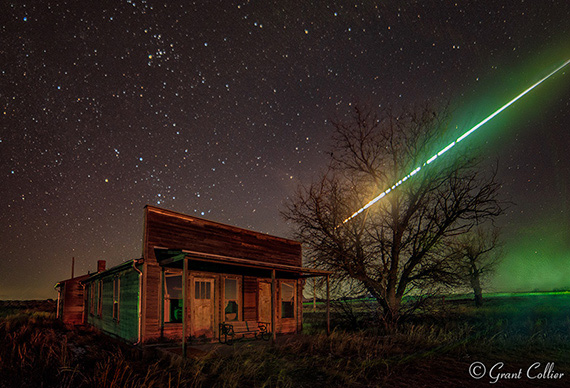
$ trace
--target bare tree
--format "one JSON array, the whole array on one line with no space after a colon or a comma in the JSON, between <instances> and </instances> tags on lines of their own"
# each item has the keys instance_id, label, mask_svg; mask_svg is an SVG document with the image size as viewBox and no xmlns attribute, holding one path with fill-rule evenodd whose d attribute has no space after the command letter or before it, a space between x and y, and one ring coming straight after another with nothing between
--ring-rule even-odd
<instances>
[{"instance_id":1,"label":"bare tree","mask_svg":"<svg viewBox=\"0 0 570 388\"><path fill-rule=\"evenodd\" d=\"M450 249L450 257L455 261L458 272L459 278L464 284L468 285L473 289L475 306L479 307L483 305L483 297L482 293L484 280L494 271L501 258L500 242L499 237L499 229L493 226L487 229L479 227L457 238L456 240L451 242Z\"/></svg>"},{"instance_id":2,"label":"bare tree","mask_svg":"<svg viewBox=\"0 0 570 388\"><path fill-rule=\"evenodd\" d=\"M428 108L398 114L386 109L380 116L357 108L349 121L334 123L334 143L329 170L310 185L300 187L283 212L284 217L294 224L296 237L306 245L308 259L313 266L334 271L336 280L354 279L378 301L384 321L394 326L402 311L402 298L409 293L418 295L436 287L454 284L457 279L453 261L444 253L450 239L467 232L477 225L499 215L503 212L498 196L499 185L495 179L495 171L483 172L472 157L457 154L439 158L402 184L359 216L343 223L353 212L423 163L440 146L445 135L445 115L438 115Z\"/></svg>"}]
</instances>

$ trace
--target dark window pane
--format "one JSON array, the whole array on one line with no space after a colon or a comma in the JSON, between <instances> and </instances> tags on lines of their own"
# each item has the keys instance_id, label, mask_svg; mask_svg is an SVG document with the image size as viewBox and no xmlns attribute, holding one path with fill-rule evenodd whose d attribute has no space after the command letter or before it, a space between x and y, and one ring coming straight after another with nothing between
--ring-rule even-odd
<instances>
[{"instance_id":1,"label":"dark window pane","mask_svg":"<svg viewBox=\"0 0 570 388\"><path fill-rule=\"evenodd\" d=\"M209 282L204 282L205 286L205 299L210 299L210 293L211 283Z\"/></svg>"},{"instance_id":2,"label":"dark window pane","mask_svg":"<svg viewBox=\"0 0 570 388\"><path fill-rule=\"evenodd\" d=\"M169 322L179 323L182 322L182 299L171 299L170 301Z\"/></svg>"},{"instance_id":3,"label":"dark window pane","mask_svg":"<svg viewBox=\"0 0 570 388\"><path fill-rule=\"evenodd\" d=\"M225 279L225 299L228 300L237 300L237 279Z\"/></svg>"},{"instance_id":4,"label":"dark window pane","mask_svg":"<svg viewBox=\"0 0 570 388\"><path fill-rule=\"evenodd\" d=\"M113 288L113 298L114 302L118 302L119 301L120 289L120 278L116 277L115 279L114 277Z\"/></svg>"},{"instance_id":5,"label":"dark window pane","mask_svg":"<svg viewBox=\"0 0 570 388\"><path fill-rule=\"evenodd\" d=\"M287 283L281 283L281 318L294 318L294 285Z\"/></svg>"},{"instance_id":6,"label":"dark window pane","mask_svg":"<svg viewBox=\"0 0 570 388\"><path fill-rule=\"evenodd\" d=\"M284 318L294 318L294 306L293 302L282 302L281 307L281 317Z\"/></svg>"},{"instance_id":7,"label":"dark window pane","mask_svg":"<svg viewBox=\"0 0 570 388\"><path fill-rule=\"evenodd\" d=\"M182 299L182 275L177 275L175 276L168 276L165 278L166 286L166 292L169 298L174 299Z\"/></svg>"},{"instance_id":8,"label":"dark window pane","mask_svg":"<svg viewBox=\"0 0 570 388\"><path fill-rule=\"evenodd\" d=\"M196 281L195 284L195 299L201 299L200 294L200 284L201 282Z\"/></svg>"}]
</instances>

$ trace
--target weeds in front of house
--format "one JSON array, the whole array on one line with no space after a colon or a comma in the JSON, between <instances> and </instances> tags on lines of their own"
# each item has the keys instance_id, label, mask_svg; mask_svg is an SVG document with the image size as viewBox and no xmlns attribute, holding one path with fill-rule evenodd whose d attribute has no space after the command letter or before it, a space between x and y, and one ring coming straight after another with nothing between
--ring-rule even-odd
<instances>
[{"instance_id":1,"label":"weeds in front of house","mask_svg":"<svg viewBox=\"0 0 570 388\"><path fill-rule=\"evenodd\" d=\"M378 325L372 325L369 321L362 327L343 327L344 320L333 314L333 332L327 336L318 320L320 312L304 314L310 334L279 338L275 345L260 341L238 344L227 354L210 353L202 357L183 360L166 357L152 349L140 349L91 331L70 330L57 321L52 313L25 309L0 316L0 387L238 387L314 387L402 385L401 374L414 370L415 366L443 358L447 360L480 360L486 357L509 362L534 361L538 356L570 365L570 317L566 302L545 300L531 306L529 302L503 299L490 302L480 310L465 303L454 303L433 313L424 313L401 322L397 330L387 333Z\"/></svg>"}]
</instances>

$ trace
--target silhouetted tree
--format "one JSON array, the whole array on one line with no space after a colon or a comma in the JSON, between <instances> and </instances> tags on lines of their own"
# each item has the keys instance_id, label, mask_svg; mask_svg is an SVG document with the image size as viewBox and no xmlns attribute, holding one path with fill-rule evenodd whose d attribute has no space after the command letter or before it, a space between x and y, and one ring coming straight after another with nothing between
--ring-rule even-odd
<instances>
[{"instance_id":1,"label":"silhouetted tree","mask_svg":"<svg viewBox=\"0 0 570 388\"><path fill-rule=\"evenodd\" d=\"M455 261L459 278L464 284L468 285L473 289L475 306L479 307L483 305L483 282L495 269L500 260L502 253L500 249L499 232L498 228L492 226L488 229L479 227L463 235L459 236L450 244L450 257Z\"/></svg>"},{"instance_id":2,"label":"silhouetted tree","mask_svg":"<svg viewBox=\"0 0 570 388\"><path fill-rule=\"evenodd\" d=\"M334 271L336 280L356 279L365 292L373 296L380 305L382 318L388 325L395 325L401 313L403 296L408 293L420 294L441 285L453 285L457 280L457 271L452 260L444 253L449 241L503 212L498 196L499 185L495 178L495 171L484 172L474 158L461 153L458 146L422 169L364 212L343 224L351 214L423 163L446 142L441 143L446 135L445 114L439 115L428 109L419 109L399 114L387 109L378 115L356 107L350 120L334 122L333 150L329 169L311 184L300 187L281 214L294 225L296 237L306 245L308 259L313 266Z\"/></svg>"}]
</instances>

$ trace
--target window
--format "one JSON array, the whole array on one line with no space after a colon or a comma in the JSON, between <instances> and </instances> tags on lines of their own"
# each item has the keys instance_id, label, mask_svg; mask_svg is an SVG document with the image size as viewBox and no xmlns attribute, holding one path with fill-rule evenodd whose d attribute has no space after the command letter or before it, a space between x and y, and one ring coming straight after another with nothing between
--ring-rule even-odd
<instances>
[{"instance_id":1,"label":"window","mask_svg":"<svg viewBox=\"0 0 570 388\"><path fill-rule=\"evenodd\" d=\"M207 281L195 281L195 299L211 299L211 283Z\"/></svg>"},{"instance_id":2,"label":"window","mask_svg":"<svg viewBox=\"0 0 570 388\"><path fill-rule=\"evenodd\" d=\"M235 321L239 320L239 300L238 283L238 279L234 278L225 278L224 281L224 298L225 302L224 313L224 321Z\"/></svg>"},{"instance_id":3,"label":"window","mask_svg":"<svg viewBox=\"0 0 570 388\"><path fill-rule=\"evenodd\" d=\"M96 283L92 282L90 284L90 300L89 311L90 315L94 315L95 313L95 300L96 302L95 295L95 284Z\"/></svg>"},{"instance_id":4,"label":"window","mask_svg":"<svg viewBox=\"0 0 570 388\"><path fill-rule=\"evenodd\" d=\"M119 310L120 288L120 277L118 276L113 279L113 319L117 321L119 320Z\"/></svg>"},{"instance_id":5,"label":"window","mask_svg":"<svg viewBox=\"0 0 570 388\"><path fill-rule=\"evenodd\" d=\"M182 275L181 271L175 270L168 270L165 272L164 293L164 322L169 323L181 323L182 321L183 310L182 289Z\"/></svg>"},{"instance_id":6,"label":"window","mask_svg":"<svg viewBox=\"0 0 570 388\"><path fill-rule=\"evenodd\" d=\"M281 318L294 318L294 311L295 301L294 288L295 290L294 284L288 283L281 283Z\"/></svg>"},{"instance_id":7,"label":"window","mask_svg":"<svg viewBox=\"0 0 570 388\"><path fill-rule=\"evenodd\" d=\"M97 314L100 318L102 315L102 296L103 282L102 280L98 280L97 285Z\"/></svg>"}]
</instances>

